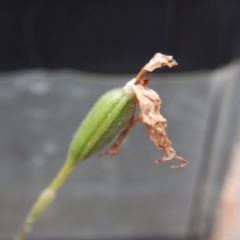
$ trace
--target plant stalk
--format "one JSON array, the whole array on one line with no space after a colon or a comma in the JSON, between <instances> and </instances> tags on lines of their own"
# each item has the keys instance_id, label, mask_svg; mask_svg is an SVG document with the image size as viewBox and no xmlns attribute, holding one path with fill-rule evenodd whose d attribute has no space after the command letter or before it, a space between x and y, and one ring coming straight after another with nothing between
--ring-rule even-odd
<instances>
[{"instance_id":1,"label":"plant stalk","mask_svg":"<svg viewBox=\"0 0 240 240\"><path fill-rule=\"evenodd\" d=\"M75 166L70 163L72 162L68 159L57 175L49 185L40 195L28 214L25 221L24 222L18 233L15 237L14 240L24 240L27 234L30 232L34 222L43 212L50 204L54 199L58 190L63 184L74 168Z\"/></svg>"}]
</instances>

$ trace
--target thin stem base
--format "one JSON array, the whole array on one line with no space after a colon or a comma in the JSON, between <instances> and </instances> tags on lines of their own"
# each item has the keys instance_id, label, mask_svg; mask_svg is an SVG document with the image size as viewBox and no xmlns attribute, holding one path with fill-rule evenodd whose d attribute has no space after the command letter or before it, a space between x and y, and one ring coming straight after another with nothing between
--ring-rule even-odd
<instances>
[{"instance_id":1,"label":"thin stem base","mask_svg":"<svg viewBox=\"0 0 240 240\"><path fill-rule=\"evenodd\" d=\"M73 165L68 163L71 161L66 161L65 165L62 168L54 179L50 184L41 194L33 206L28 215L19 232L14 239L15 240L24 240L27 234L30 232L34 222L41 214L50 204L54 199L58 190L66 180L72 171L74 167Z\"/></svg>"}]
</instances>

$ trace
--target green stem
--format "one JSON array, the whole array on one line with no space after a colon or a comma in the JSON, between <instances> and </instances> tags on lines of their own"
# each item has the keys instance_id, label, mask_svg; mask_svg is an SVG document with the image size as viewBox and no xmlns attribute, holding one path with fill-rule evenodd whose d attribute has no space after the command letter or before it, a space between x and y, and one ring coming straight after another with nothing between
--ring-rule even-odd
<instances>
[{"instance_id":1,"label":"green stem","mask_svg":"<svg viewBox=\"0 0 240 240\"><path fill-rule=\"evenodd\" d=\"M37 200L28 214L26 219L21 228L19 232L14 239L15 240L24 240L26 236L31 230L32 226L34 222L40 215L49 205L54 199L57 192L62 185L70 174L74 168L75 166L71 164L70 165L71 161L68 159L62 168L54 179L46 189L42 192Z\"/></svg>"}]
</instances>

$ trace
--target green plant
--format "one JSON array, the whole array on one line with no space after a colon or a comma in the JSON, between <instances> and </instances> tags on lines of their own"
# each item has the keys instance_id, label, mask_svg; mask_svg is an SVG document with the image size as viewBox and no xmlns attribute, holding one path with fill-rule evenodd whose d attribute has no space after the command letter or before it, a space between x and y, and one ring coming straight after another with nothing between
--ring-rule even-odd
<instances>
[{"instance_id":1,"label":"green plant","mask_svg":"<svg viewBox=\"0 0 240 240\"><path fill-rule=\"evenodd\" d=\"M174 158L179 160L183 163L178 166L173 165L171 168L175 169L183 167L187 165L187 161L181 157L176 155L175 151L171 146L171 142L168 138L165 129L167 125L167 121L160 113L161 100L155 91L148 88L149 79L144 79L145 74L163 66L171 67L177 65L176 61L172 57L157 53L141 70L137 76L126 84L123 88L113 89L102 96L90 111L78 129L70 145L67 159L64 165L57 175L50 184L41 194L29 212L25 221L14 240L23 240L31 229L34 222L38 217L54 199L57 192L78 163L86 159L100 150L109 142L122 131L122 132L109 150L99 155L110 154L114 154L118 153L120 145L130 130L137 122L141 121L146 125L150 138L158 148L165 151L167 155L155 162L162 162L169 161ZM134 113L137 106L140 108L140 114L135 118Z\"/></svg>"}]
</instances>

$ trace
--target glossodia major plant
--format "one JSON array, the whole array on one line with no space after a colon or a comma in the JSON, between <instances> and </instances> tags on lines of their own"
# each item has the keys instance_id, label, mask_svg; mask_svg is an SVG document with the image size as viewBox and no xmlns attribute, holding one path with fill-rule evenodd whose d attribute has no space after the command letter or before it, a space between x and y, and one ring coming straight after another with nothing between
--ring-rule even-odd
<instances>
[{"instance_id":1,"label":"glossodia major plant","mask_svg":"<svg viewBox=\"0 0 240 240\"><path fill-rule=\"evenodd\" d=\"M112 90L103 95L92 108L80 125L79 129L77 130L69 147L69 151L64 165L57 175L49 185L40 195L36 202L30 210L25 221L19 231L14 240L23 240L31 229L34 222L39 216L54 199L58 190L66 180L69 175L77 165L99 151L119 134L117 139L108 150L103 153L99 154L101 156L105 154L118 154L119 147L130 130L136 123L143 122L147 129L150 138L159 149L165 151L166 155L156 161L157 163L169 161L173 159L179 160L181 164L176 166L172 164L171 168L176 169L181 168L187 165L187 161L182 157L177 155L175 151L172 147L172 143L168 138L165 129L167 125L167 120L160 114L161 100L156 92L148 87L150 79L145 77L147 72L151 72L158 68L162 68L163 66L172 67L178 64L171 56L167 56L157 52L153 57L140 71L138 75L127 83L124 87ZM135 110L138 106L140 110L139 116L135 116Z\"/></svg>"}]
</instances>

